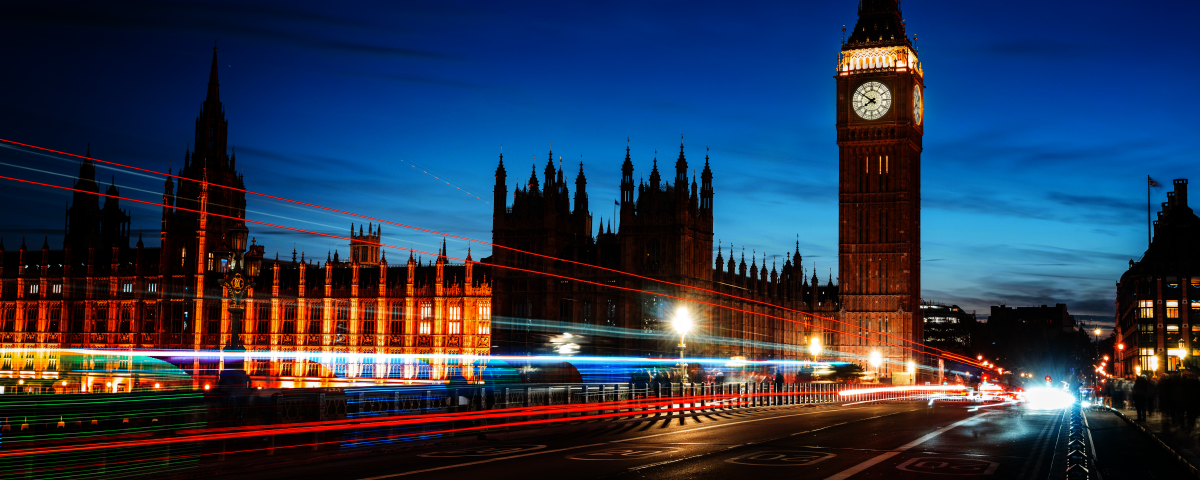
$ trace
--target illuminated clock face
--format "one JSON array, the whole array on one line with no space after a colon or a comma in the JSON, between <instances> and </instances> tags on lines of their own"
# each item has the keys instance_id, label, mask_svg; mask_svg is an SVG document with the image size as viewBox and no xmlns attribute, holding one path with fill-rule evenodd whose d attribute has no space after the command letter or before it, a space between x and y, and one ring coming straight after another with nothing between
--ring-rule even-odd
<instances>
[{"instance_id":1,"label":"illuminated clock face","mask_svg":"<svg viewBox=\"0 0 1200 480\"><path fill-rule=\"evenodd\" d=\"M854 93L852 100L852 105L856 113L864 119L869 120L877 119L883 116L890 108L892 101L892 96L890 91L884 84L874 81L869 81L859 86Z\"/></svg>"},{"instance_id":2,"label":"illuminated clock face","mask_svg":"<svg viewBox=\"0 0 1200 480\"><path fill-rule=\"evenodd\" d=\"M918 125L922 124L923 118L923 100L920 86L917 84L914 88L914 101L913 99L914 117L915 123Z\"/></svg>"}]
</instances>

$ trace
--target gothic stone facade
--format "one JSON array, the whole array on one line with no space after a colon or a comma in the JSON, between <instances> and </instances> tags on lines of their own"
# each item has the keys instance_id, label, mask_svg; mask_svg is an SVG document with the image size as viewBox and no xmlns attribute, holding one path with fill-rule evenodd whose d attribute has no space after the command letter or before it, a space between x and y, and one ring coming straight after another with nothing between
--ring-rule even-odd
<instances>
[{"instance_id":1,"label":"gothic stone facade","mask_svg":"<svg viewBox=\"0 0 1200 480\"><path fill-rule=\"evenodd\" d=\"M242 175L236 173L236 157L227 153L227 123L219 96L215 50L205 99L196 122L195 151L186 153L178 181L167 178L162 199L162 224L159 248L146 248L141 240L130 248L129 215L114 197L107 197L101 209L91 149L81 165L72 204L68 209L63 250L51 250L45 241L39 251L29 251L23 241L18 251L6 251L0 242L0 348L84 348L218 350L229 344L232 333L228 300L212 271L213 251L224 246L230 229L244 224L246 202ZM406 265L389 266L379 247L379 228L355 231L351 225L351 259L342 262L335 253L322 264L303 259L264 261L240 329L247 350L333 353L334 362L295 360L246 362L257 384L264 385L268 377L300 386L320 386L337 377L413 380L437 380L453 373L448 365L376 365L353 360L356 353L437 353L488 354L490 347L491 289L487 265L476 264L468 254L466 264L450 265L443 252L432 262L419 262L410 257ZM196 372L195 384L213 382L220 365L198 358L183 367ZM114 185L106 193L120 195Z\"/></svg>"},{"instance_id":2,"label":"gothic stone facade","mask_svg":"<svg viewBox=\"0 0 1200 480\"><path fill-rule=\"evenodd\" d=\"M681 144L673 181L662 180L654 158L648 180L635 183L633 163L628 146L621 169L619 217L615 231L611 221L592 223L582 163L575 180L574 205L561 167L555 168L551 153L540 182L535 168L525 183L514 187L511 206L502 155L496 173L492 263L516 267L494 269L498 353L524 354L552 352L551 339L567 332L580 339L581 353L608 355L677 355L679 338L669 325L679 305L686 305L697 322L687 339L687 356L798 359L807 355L804 345L815 334L834 344L832 324L796 311L835 317L839 309L837 289L831 282L821 287L814 273L810 283L803 276L799 251L785 255L782 265L772 264L769 271L765 259L752 258L748 269L743 252L740 263L734 261L732 249L727 263L721 252L713 260L713 176L707 154L699 182L687 179L688 162ZM708 303L732 308L715 308Z\"/></svg>"}]
</instances>

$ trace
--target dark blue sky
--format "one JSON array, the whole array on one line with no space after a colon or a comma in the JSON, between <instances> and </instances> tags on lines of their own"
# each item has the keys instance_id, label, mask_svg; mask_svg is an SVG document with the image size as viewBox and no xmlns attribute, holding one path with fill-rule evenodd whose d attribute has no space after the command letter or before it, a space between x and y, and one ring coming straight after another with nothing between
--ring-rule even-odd
<instances>
[{"instance_id":1,"label":"dark blue sky","mask_svg":"<svg viewBox=\"0 0 1200 480\"><path fill-rule=\"evenodd\" d=\"M857 2L704 3L700 2L385 2L347 6L337 2L224 2L7 2L0 6L0 38L5 55L0 82L0 137L83 154L90 141L94 156L160 170L181 164L205 90L214 37L220 41L221 92L230 126L229 136L250 189L485 240L490 239L490 189L501 143L511 185L527 175L532 156L543 167L551 141L572 179L582 153L594 215L609 219L628 136L638 176L648 175L655 149L672 165L682 133L691 165L700 166L708 145L715 177L716 237L725 244L774 255L792 250L797 233L808 271L815 267L823 280L836 265L837 180L833 75L843 23L853 28ZM1111 316L1114 281L1145 250L1145 176L1200 178L1192 142L1196 139L1194 23L1200 11L1196 2L942 2L909 0L902 7L926 70L926 127L923 180L923 297L986 312L987 306L1067 303L1076 317ZM46 233L59 248L67 193L5 184L0 190L7 211L0 227L9 249L27 235L34 249ZM0 148L0 173L68 185L77 163ZM250 198L249 217L341 234L353 220ZM294 245L324 259L330 240L250 227L260 242L286 256ZM162 180L115 172L124 195L158 201ZM433 250L440 239L386 227L385 242ZM157 243L158 209L130 205L136 230L151 232L146 243ZM454 184L449 186L412 168L413 164ZM451 253L464 253L466 244L450 242ZM476 245L476 259L489 253Z\"/></svg>"}]
</instances>

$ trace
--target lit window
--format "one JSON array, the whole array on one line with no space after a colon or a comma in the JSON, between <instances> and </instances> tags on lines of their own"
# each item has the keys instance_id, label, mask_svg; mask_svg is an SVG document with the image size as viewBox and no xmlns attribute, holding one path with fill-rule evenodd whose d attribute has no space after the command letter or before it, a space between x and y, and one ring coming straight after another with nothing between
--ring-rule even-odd
<instances>
[{"instance_id":1,"label":"lit window","mask_svg":"<svg viewBox=\"0 0 1200 480\"><path fill-rule=\"evenodd\" d=\"M457 321L462 320L462 306L449 306L449 320L453 321Z\"/></svg>"},{"instance_id":2,"label":"lit window","mask_svg":"<svg viewBox=\"0 0 1200 480\"><path fill-rule=\"evenodd\" d=\"M1139 318L1154 318L1153 300L1139 300Z\"/></svg>"},{"instance_id":3,"label":"lit window","mask_svg":"<svg viewBox=\"0 0 1200 480\"><path fill-rule=\"evenodd\" d=\"M462 333L462 323L459 321L453 321L448 323L448 334L455 335Z\"/></svg>"},{"instance_id":4,"label":"lit window","mask_svg":"<svg viewBox=\"0 0 1200 480\"><path fill-rule=\"evenodd\" d=\"M1179 318L1179 302L1175 300L1167 300L1166 303L1166 318Z\"/></svg>"},{"instance_id":5,"label":"lit window","mask_svg":"<svg viewBox=\"0 0 1200 480\"><path fill-rule=\"evenodd\" d=\"M61 294L62 292L62 285L61 283L57 283L52 285L52 293L57 294Z\"/></svg>"},{"instance_id":6,"label":"lit window","mask_svg":"<svg viewBox=\"0 0 1200 480\"><path fill-rule=\"evenodd\" d=\"M31 284L29 289L29 293L32 294L38 294L40 290L40 284Z\"/></svg>"},{"instance_id":7,"label":"lit window","mask_svg":"<svg viewBox=\"0 0 1200 480\"><path fill-rule=\"evenodd\" d=\"M150 293L156 293L157 291L157 283L149 283L147 286L147 291Z\"/></svg>"},{"instance_id":8,"label":"lit window","mask_svg":"<svg viewBox=\"0 0 1200 480\"><path fill-rule=\"evenodd\" d=\"M421 321L419 327L419 334L432 334L432 322L426 321Z\"/></svg>"},{"instance_id":9,"label":"lit window","mask_svg":"<svg viewBox=\"0 0 1200 480\"><path fill-rule=\"evenodd\" d=\"M133 291L133 284L131 283L124 283L122 286L122 292L125 293L132 293Z\"/></svg>"},{"instance_id":10,"label":"lit window","mask_svg":"<svg viewBox=\"0 0 1200 480\"><path fill-rule=\"evenodd\" d=\"M420 315L422 319L433 319L433 310L431 302L422 302L420 306Z\"/></svg>"},{"instance_id":11,"label":"lit window","mask_svg":"<svg viewBox=\"0 0 1200 480\"><path fill-rule=\"evenodd\" d=\"M486 335L490 334L490 324L484 323L477 323L477 335Z\"/></svg>"},{"instance_id":12,"label":"lit window","mask_svg":"<svg viewBox=\"0 0 1200 480\"><path fill-rule=\"evenodd\" d=\"M478 320L490 320L490 314L491 312L490 303L480 303L478 306Z\"/></svg>"}]
</instances>

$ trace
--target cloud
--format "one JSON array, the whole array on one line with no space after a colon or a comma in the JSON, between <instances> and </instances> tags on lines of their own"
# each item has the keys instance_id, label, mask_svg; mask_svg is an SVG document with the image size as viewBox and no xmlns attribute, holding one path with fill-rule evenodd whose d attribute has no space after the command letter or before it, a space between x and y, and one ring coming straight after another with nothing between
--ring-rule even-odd
<instances>
[{"instance_id":1,"label":"cloud","mask_svg":"<svg viewBox=\"0 0 1200 480\"><path fill-rule=\"evenodd\" d=\"M515 92L516 90L499 86L455 81L431 77L369 73L356 73L346 72L347 75L384 80L398 83L437 86L459 88L487 90L494 90Z\"/></svg>"},{"instance_id":2,"label":"cloud","mask_svg":"<svg viewBox=\"0 0 1200 480\"><path fill-rule=\"evenodd\" d=\"M124 2L112 3L74 2L49 4L44 2L28 2L10 5L0 10L0 17L8 23L34 23L66 26L124 30L139 29L160 31L191 30L240 35L283 42L305 47L351 53L444 60L456 58L439 52L383 43L365 43L342 39L288 33L262 26L284 23L305 23L295 30L307 32L336 30L336 26L346 31L373 28L373 25L295 9L202 3L148 2Z\"/></svg>"}]
</instances>

